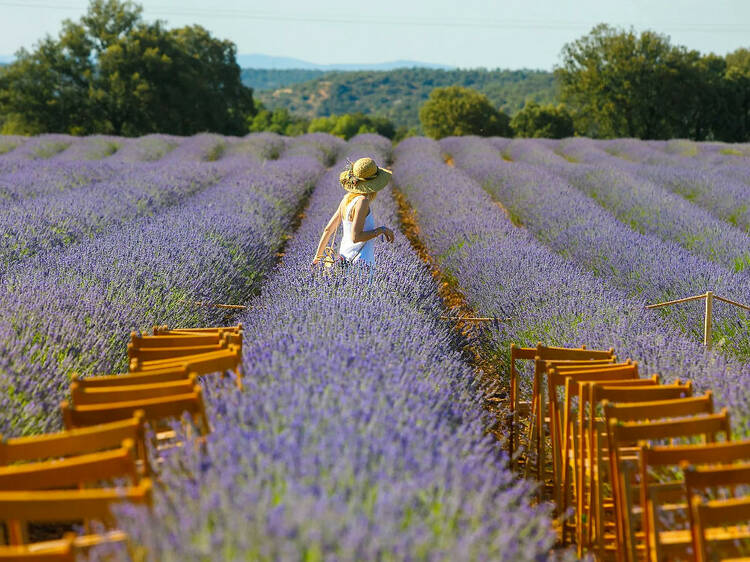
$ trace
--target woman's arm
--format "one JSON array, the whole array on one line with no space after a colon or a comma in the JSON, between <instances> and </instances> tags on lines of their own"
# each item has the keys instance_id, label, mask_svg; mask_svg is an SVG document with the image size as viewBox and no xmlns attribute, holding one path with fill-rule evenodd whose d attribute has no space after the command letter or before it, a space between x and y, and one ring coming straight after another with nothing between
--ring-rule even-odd
<instances>
[{"instance_id":1,"label":"woman's arm","mask_svg":"<svg viewBox=\"0 0 750 562\"><path fill-rule=\"evenodd\" d=\"M390 243L394 238L393 232L384 226L381 226L373 230L365 231L363 230L366 217L369 211L369 200L366 196L355 202L351 233L352 241L355 243L366 242L383 234Z\"/></svg>"},{"instance_id":2,"label":"woman's arm","mask_svg":"<svg viewBox=\"0 0 750 562\"><path fill-rule=\"evenodd\" d=\"M339 209L337 209L335 213L331 218L324 229L312 263L316 265L323 256L322 255L324 249L328 243L329 240L340 224L341 220Z\"/></svg>"}]
</instances>

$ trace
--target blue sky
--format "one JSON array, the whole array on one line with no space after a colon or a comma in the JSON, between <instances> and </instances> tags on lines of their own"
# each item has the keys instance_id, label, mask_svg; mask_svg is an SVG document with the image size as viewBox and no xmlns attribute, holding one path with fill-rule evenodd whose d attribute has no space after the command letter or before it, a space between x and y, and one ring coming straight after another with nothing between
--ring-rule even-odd
<instances>
[{"instance_id":1,"label":"blue sky","mask_svg":"<svg viewBox=\"0 0 750 562\"><path fill-rule=\"evenodd\" d=\"M537 68L550 69L559 61L560 50L564 43L583 35L599 22L658 31L671 36L672 42L705 52L724 54L741 46L750 47L750 0L377 0L365 3L340 0L255 0L251 2L234 0L142 0L146 19L165 19L172 27L198 22L217 36L235 41L239 54L260 53L298 58L321 64L342 63L369 63L405 59L467 67ZM45 33L56 34L64 18L78 19L88 4L86 0L0 0L0 54L10 55L20 46L30 47Z\"/></svg>"}]
</instances>

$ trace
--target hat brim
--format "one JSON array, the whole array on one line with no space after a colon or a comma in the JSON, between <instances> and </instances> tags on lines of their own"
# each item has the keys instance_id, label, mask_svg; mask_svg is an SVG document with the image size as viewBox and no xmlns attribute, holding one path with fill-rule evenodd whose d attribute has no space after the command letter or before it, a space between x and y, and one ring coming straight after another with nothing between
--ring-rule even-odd
<instances>
[{"instance_id":1,"label":"hat brim","mask_svg":"<svg viewBox=\"0 0 750 562\"><path fill-rule=\"evenodd\" d=\"M392 175L391 171L378 167L378 172L374 178L364 181L360 181L354 186L343 184L344 190L354 193L368 194L377 192L381 190L390 182Z\"/></svg>"}]
</instances>

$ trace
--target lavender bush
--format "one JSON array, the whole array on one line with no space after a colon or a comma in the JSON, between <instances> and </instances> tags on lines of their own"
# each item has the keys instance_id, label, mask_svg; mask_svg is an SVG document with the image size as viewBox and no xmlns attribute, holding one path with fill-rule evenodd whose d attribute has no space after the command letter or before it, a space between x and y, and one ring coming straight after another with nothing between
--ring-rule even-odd
<instances>
[{"instance_id":1,"label":"lavender bush","mask_svg":"<svg viewBox=\"0 0 750 562\"><path fill-rule=\"evenodd\" d=\"M121 524L154 560L234 559L285 560L534 560L546 558L554 539L544 508L529 508L530 484L514 480L494 439L483 434L487 421L471 371L456 351L454 337L445 322L437 319L442 310L431 275L402 236L392 245L378 244L374 272L357 265L327 274L309 266L321 230L343 194L337 180L342 160L319 180L302 225L287 248L284 259L242 320L249 335L244 356L249 374L245 393L223 388L210 396L213 430L205 456L186 447L167 461L152 515L131 509L122 515ZM391 143L373 135L361 135L347 144L344 155L353 159L367 154L386 162ZM386 191L373 203L378 222L395 226L394 205Z\"/></svg>"},{"instance_id":2,"label":"lavender bush","mask_svg":"<svg viewBox=\"0 0 750 562\"><path fill-rule=\"evenodd\" d=\"M441 143L442 149L451 154L456 163L506 207L513 218L520 222L541 241L564 257L608 280L631 295L654 303L704 293L709 290L741 302L750 302L750 279L699 257L678 245L649 234L642 234L626 226L590 198L572 186L556 170L558 165L544 166L504 161L493 148L479 138L446 138ZM717 345L730 355L744 361L750 358L750 327L745 313L729 306L716 306L714 326ZM702 339L702 316L699 303L662 310L662 314L697 340ZM525 143L533 151L530 159L540 161L545 152L548 159L557 157L554 153L532 143ZM514 158L523 158L520 146Z\"/></svg>"},{"instance_id":3,"label":"lavender bush","mask_svg":"<svg viewBox=\"0 0 750 562\"><path fill-rule=\"evenodd\" d=\"M64 396L70 371L109 372L125 369L125 345L131 329L145 329L156 323L188 325L225 323L227 319L219 309L199 309L193 305L194 300L236 303L246 302L258 289L265 274L275 263L275 256L303 196L323 170L316 158L294 156L265 164L254 158L221 164L222 180L191 196L183 187L178 205L132 221L110 226L94 238L86 237L62 249L45 245L37 254L4 269L0 284L0 425L0 432L14 434L53 429L58 426L57 404ZM108 191L112 204L126 197L129 186L123 181ZM187 162L182 165L186 174L192 169ZM165 167L162 173L171 174L172 167ZM213 164L201 164L213 171ZM158 178L156 168L149 173Z\"/></svg>"},{"instance_id":4,"label":"lavender bush","mask_svg":"<svg viewBox=\"0 0 750 562\"><path fill-rule=\"evenodd\" d=\"M536 222L528 230L514 226L472 176L487 170L475 159L466 172L443 165L442 150L448 150L458 162L467 163L471 154L481 153L481 143L475 139L450 139L440 143L416 138L403 141L397 149L394 173L398 183L416 209L423 237L444 270L455 279L479 314L511 319L489 328L485 336L487 351L507 366L508 344L534 345L537 341L566 346L585 344L590 347L615 348L619 357L636 359L642 363L644 372L659 372L667 379L678 377L692 379L698 389L714 389L722 402L732 407L736 431L746 435L750 418L750 394L745 376L746 366L729 362L720 354L709 354L658 313L644 310L645 295L623 291L611 276L595 276L564 257L583 256L584 243L571 239L568 256L552 252L536 239ZM534 201L543 206L522 216L536 220L536 213L552 212L546 198L556 199L562 212L568 212L567 200L538 174L535 193L520 192L501 199L513 203ZM505 162L510 171L500 177L511 182L509 174L523 172L524 166ZM575 233L582 227L570 225Z\"/></svg>"}]
</instances>

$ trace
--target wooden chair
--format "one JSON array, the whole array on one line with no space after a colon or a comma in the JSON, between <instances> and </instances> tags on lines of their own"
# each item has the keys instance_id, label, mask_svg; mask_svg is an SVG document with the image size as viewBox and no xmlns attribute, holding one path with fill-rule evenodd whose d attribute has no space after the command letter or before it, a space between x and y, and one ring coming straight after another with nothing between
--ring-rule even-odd
<instances>
[{"instance_id":1,"label":"wooden chair","mask_svg":"<svg viewBox=\"0 0 750 562\"><path fill-rule=\"evenodd\" d=\"M576 444L578 451L573 455L576 463L573 472L576 477L575 487L576 507L576 526L579 549L587 545L595 545L596 549L602 552L606 549L605 530L608 524L617 524L617 513L611 514L614 520L606 518L607 512L616 511L614 488L616 484L611 479L612 473L609 466L609 449L606 439L606 422L604 416L597 414L600 407L610 402L617 402L618 406L632 402L654 401L679 398L693 393L691 382L684 384L678 382L664 385L640 385L636 388L619 385L609 385L605 382L579 382L578 395L578 438ZM612 489L612 494L608 495L604 489L608 483Z\"/></svg>"},{"instance_id":2,"label":"wooden chair","mask_svg":"<svg viewBox=\"0 0 750 562\"><path fill-rule=\"evenodd\" d=\"M229 371L235 373L237 387L242 389L242 355L241 350L238 346L230 345L225 349L214 352L169 359L143 361L137 358L132 359L130 363L130 373L146 374L174 370L183 368L199 375L204 373L219 372L223 374Z\"/></svg>"},{"instance_id":3,"label":"wooden chair","mask_svg":"<svg viewBox=\"0 0 750 562\"><path fill-rule=\"evenodd\" d=\"M544 477L545 465L545 452L544 429L545 416L544 407L544 377L548 361L599 361L603 363L611 363L617 361L613 350L589 350L584 347L578 348L571 348L551 347L538 343L533 356L534 362L534 372L532 386L532 397L527 442L527 452L525 464L525 473L527 477L531 472L529 457L530 451L536 462L535 470L537 479L542 481ZM511 405L513 430L511 434L515 436L515 429L518 425L518 380L515 365L516 360L529 359L531 348L517 348L512 344L511 349Z\"/></svg>"},{"instance_id":4,"label":"wooden chair","mask_svg":"<svg viewBox=\"0 0 750 562\"><path fill-rule=\"evenodd\" d=\"M582 380L588 376L588 380L613 380L638 379L638 368L637 363L630 362L593 367L589 366L571 366L548 361L546 366L547 376L547 407L550 431L554 490L554 499L560 505L561 499L560 495L563 479L562 474L563 470L562 465L564 457L564 445L566 437L564 429L564 422L558 392L565 387L567 380ZM569 399L565 394L562 398L566 404Z\"/></svg>"},{"instance_id":5,"label":"wooden chair","mask_svg":"<svg viewBox=\"0 0 750 562\"><path fill-rule=\"evenodd\" d=\"M144 384L128 384L120 386L84 387L76 381L71 384L71 399L75 406L138 400L142 399L157 398L190 393L197 384L197 376L193 374L186 379L175 381Z\"/></svg>"},{"instance_id":6,"label":"wooden chair","mask_svg":"<svg viewBox=\"0 0 750 562\"><path fill-rule=\"evenodd\" d=\"M68 457L119 448L124 440L132 440L136 446L137 458L143 463L145 472L150 473L147 457L147 452L144 446L145 432L145 413L136 409L131 417L118 421L60 432L20 438L0 439L0 466L16 463L37 461L47 459Z\"/></svg>"},{"instance_id":7,"label":"wooden chair","mask_svg":"<svg viewBox=\"0 0 750 562\"><path fill-rule=\"evenodd\" d=\"M26 527L29 522L42 523L85 521L97 520L111 527L114 521L110 510L112 505L122 502L150 505L152 496L152 485L150 479L144 478L135 486L127 487L74 490L32 491L0 491L0 521L4 522L9 532L9 545L18 545L26 543L27 532Z\"/></svg>"},{"instance_id":8,"label":"wooden chair","mask_svg":"<svg viewBox=\"0 0 750 562\"><path fill-rule=\"evenodd\" d=\"M569 505L578 505L578 482L584 477L578 473L581 463L579 450L584 446L581 441L586 435L577 430L573 408L575 402L579 408L587 403L581 397L588 397L588 383L614 387L635 387L654 386L659 384L659 376L655 374L646 379L635 378L638 370L622 371L618 369L606 370L567 371L567 375L561 376L555 368L548 375L553 387L564 384L565 389L563 402L564 406L560 423L562 430L557 461L559 468L559 487L556 497L560 513L565 514ZM582 545L581 528L582 519L577 518L574 524L577 543ZM563 525L563 544L565 541L565 531L567 527ZM623 376L632 378L616 378Z\"/></svg>"},{"instance_id":9,"label":"wooden chair","mask_svg":"<svg viewBox=\"0 0 750 562\"><path fill-rule=\"evenodd\" d=\"M143 410L146 421L158 423L170 418L180 419L184 413L190 414L201 435L207 435L210 431L203 398L201 387L197 384L190 393L157 398L76 406L71 405L66 401L61 403L63 419L66 428L70 429L94 425L113 420L130 418L136 410Z\"/></svg>"},{"instance_id":10,"label":"wooden chair","mask_svg":"<svg viewBox=\"0 0 750 562\"><path fill-rule=\"evenodd\" d=\"M716 483L713 474L707 479L701 479L704 474L694 470L697 477L691 479L687 469L688 465L703 465L721 463L734 463L738 461L750 461L750 440L681 445L653 445L643 442L640 447L640 487L641 506L645 506L641 513L648 559L654 561L670 558L689 558L688 548L693 544L689 529L660 529L660 523L657 511L666 502L672 503L670 511L674 515L677 510L683 519L689 520L690 512L688 499L699 490L704 491ZM685 479L664 482L654 479L652 471L671 468L681 466ZM730 482L732 478L727 478L725 482Z\"/></svg>"},{"instance_id":11,"label":"wooden chair","mask_svg":"<svg viewBox=\"0 0 750 562\"><path fill-rule=\"evenodd\" d=\"M10 546L0 546L0 562L75 562L76 558L75 543L75 533L67 533L63 538L55 541L46 541L43 543L38 543Z\"/></svg>"},{"instance_id":12,"label":"wooden chair","mask_svg":"<svg viewBox=\"0 0 750 562\"><path fill-rule=\"evenodd\" d=\"M616 418L617 407L613 404L605 404L605 412L608 428L610 471L615 507L615 533L617 552L623 557L634 561L637 549L631 516L632 512L632 496L630 492L630 482L637 467L633 466L637 461L637 457L626 466L624 460L623 449L641 441L657 441L681 439L701 439L705 442L714 442L720 433L728 441L732 438L728 411L724 409L721 413L696 415L688 417L671 418L663 419L670 414L664 401L655 406L651 419L635 422L623 422Z\"/></svg>"},{"instance_id":13,"label":"wooden chair","mask_svg":"<svg viewBox=\"0 0 750 562\"><path fill-rule=\"evenodd\" d=\"M686 487L691 499L691 537L696 561L704 561L733 558L741 555L750 556L750 498L747 487L750 483L750 462L725 465L698 467L692 465L684 466ZM734 497L708 500L696 491L716 490L730 488L732 496L736 495L735 486L742 486L744 494Z\"/></svg>"},{"instance_id":14,"label":"wooden chair","mask_svg":"<svg viewBox=\"0 0 750 562\"><path fill-rule=\"evenodd\" d=\"M133 485L141 479L136 464L135 443L127 438L118 449L69 457L62 459L16 464L0 467L0 490L28 490L59 489L127 477Z\"/></svg>"}]
</instances>

